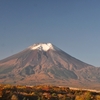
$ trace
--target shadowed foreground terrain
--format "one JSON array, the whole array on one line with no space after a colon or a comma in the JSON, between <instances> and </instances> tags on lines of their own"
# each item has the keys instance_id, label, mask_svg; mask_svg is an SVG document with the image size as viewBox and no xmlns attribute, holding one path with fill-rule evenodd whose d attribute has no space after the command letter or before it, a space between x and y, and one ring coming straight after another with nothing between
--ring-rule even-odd
<instances>
[{"instance_id":1,"label":"shadowed foreground terrain","mask_svg":"<svg viewBox=\"0 0 100 100\"><path fill-rule=\"evenodd\" d=\"M18 86L10 85L0 85L0 100L100 100L100 92L96 92L84 90L77 90L71 89L67 87L63 87L51 86L44 85L32 86L24 86L16 85Z\"/></svg>"}]
</instances>

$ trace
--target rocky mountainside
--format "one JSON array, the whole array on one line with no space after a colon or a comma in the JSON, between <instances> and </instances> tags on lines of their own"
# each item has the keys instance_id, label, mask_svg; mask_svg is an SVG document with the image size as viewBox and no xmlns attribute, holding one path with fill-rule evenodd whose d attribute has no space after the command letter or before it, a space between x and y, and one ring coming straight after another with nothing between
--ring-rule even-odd
<instances>
[{"instance_id":1,"label":"rocky mountainside","mask_svg":"<svg viewBox=\"0 0 100 100\"><path fill-rule=\"evenodd\" d=\"M85 88L100 89L100 68L95 67L91 65L85 63L71 56L63 51L57 47L50 43L37 43L39 44L35 44L16 54L9 57L0 61L0 83L11 84L19 84L30 85L47 84L58 85L62 86L62 85L66 86L75 87Z\"/></svg>"}]
</instances>

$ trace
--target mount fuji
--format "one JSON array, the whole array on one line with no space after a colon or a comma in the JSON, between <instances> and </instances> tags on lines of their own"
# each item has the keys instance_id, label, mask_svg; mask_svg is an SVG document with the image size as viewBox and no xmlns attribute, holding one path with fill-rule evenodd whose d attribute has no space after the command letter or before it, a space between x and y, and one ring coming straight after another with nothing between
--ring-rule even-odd
<instances>
[{"instance_id":1,"label":"mount fuji","mask_svg":"<svg viewBox=\"0 0 100 100\"><path fill-rule=\"evenodd\" d=\"M100 68L98 67L93 66L83 62L71 56L59 48L50 43L37 43L16 54L13 55L2 60L0 60L0 83L3 84L12 84L31 85L35 85L44 84L51 85L68 86L72 87L85 88L100 89Z\"/></svg>"}]
</instances>

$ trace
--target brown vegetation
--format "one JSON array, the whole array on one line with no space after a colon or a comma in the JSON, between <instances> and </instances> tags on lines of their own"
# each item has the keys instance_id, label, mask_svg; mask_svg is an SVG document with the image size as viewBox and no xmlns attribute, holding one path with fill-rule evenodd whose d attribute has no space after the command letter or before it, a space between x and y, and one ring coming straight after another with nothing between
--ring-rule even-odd
<instances>
[{"instance_id":1,"label":"brown vegetation","mask_svg":"<svg viewBox=\"0 0 100 100\"><path fill-rule=\"evenodd\" d=\"M100 93L95 92L91 92L84 90L73 90L67 87L63 87L51 86L44 85L34 86L24 86L16 85L18 86L8 85L0 85L0 100L100 100Z\"/></svg>"}]
</instances>

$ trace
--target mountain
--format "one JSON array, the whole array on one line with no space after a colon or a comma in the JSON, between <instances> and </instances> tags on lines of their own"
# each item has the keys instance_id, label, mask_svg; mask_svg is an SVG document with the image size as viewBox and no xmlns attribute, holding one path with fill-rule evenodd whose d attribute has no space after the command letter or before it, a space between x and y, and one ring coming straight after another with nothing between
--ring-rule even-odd
<instances>
[{"instance_id":1,"label":"mountain","mask_svg":"<svg viewBox=\"0 0 100 100\"><path fill-rule=\"evenodd\" d=\"M63 51L57 47L50 43L37 43L16 54L9 57L0 61L0 83L7 84L13 84L32 85L45 84L65 86L76 87L85 88L100 89L100 69L99 67L95 67L86 63L83 62L71 56Z\"/></svg>"}]
</instances>

